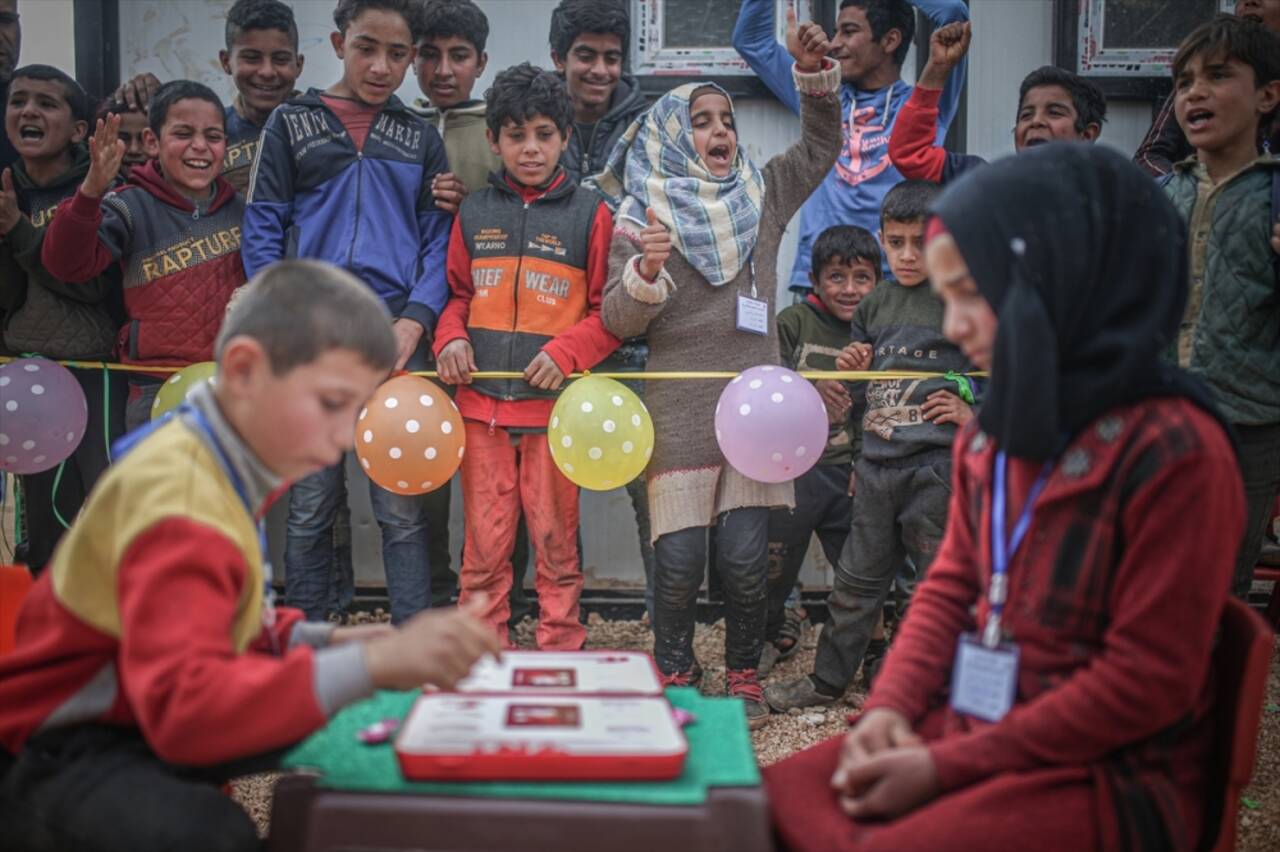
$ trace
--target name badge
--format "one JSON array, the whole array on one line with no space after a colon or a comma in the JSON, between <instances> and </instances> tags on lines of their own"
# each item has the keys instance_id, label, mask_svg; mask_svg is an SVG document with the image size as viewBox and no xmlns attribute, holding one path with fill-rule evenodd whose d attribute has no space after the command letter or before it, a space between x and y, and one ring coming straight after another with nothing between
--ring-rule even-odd
<instances>
[{"instance_id":1,"label":"name badge","mask_svg":"<svg viewBox=\"0 0 1280 852\"><path fill-rule=\"evenodd\" d=\"M738 330L760 335L768 335L768 305L766 301L753 298L739 294L737 298L737 315L736 326Z\"/></svg>"},{"instance_id":2,"label":"name badge","mask_svg":"<svg viewBox=\"0 0 1280 852\"><path fill-rule=\"evenodd\" d=\"M955 711L993 723L1003 718L1012 707L1016 695L1019 652L1016 644L1002 643L995 648L986 647L975 634L967 634L960 637L956 653L951 690L950 705Z\"/></svg>"}]
</instances>

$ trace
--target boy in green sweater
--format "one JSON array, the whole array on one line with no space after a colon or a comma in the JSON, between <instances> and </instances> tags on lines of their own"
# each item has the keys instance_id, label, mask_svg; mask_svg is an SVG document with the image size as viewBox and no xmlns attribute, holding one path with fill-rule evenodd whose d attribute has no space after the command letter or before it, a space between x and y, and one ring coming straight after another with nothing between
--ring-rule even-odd
<instances>
[{"instance_id":1,"label":"boy in green sweater","mask_svg":"<svg viewBox=\"0 0 1280 852\"><path fill-rule=\"evenodd\" d=\"M867 382L861 450L854 464L854 492L851 530L835 570L833 588L827 600L831 619L821 634L813 674L767 688L764 696L774 711L833 703L844 694L862 663L895 577L907 556L922 577L936 553L944 532L951 489L951 446L957 430L972 417L973 390L966 377L923 379L886 379ZM943 335L943 304L930 288L924 266L924 234L928 208L942 189L929 181L903 181L889 191L881 209L881 241L893 278L883 281L857 308L852 323L852 342L837 359L837 369L964 374L973 368L960 350Z\"/></svg>"}]
</instances>

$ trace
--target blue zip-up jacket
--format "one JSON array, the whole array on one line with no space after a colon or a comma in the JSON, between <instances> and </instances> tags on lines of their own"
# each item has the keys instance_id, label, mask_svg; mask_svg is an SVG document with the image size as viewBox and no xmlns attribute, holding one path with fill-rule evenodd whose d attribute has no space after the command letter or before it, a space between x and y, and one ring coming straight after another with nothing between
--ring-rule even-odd
<instances>
[{"instance_id":1,"label":"blue zip-up jacket","mask_svg":"<svg viewBox=\"0 0 1280 852\"><path fill-rule=\"evenodd\" d=\"M247 276L282 258L313 258L332 262L367 282L384 301L393 317L415 319L430 334L448 296L445 270L452 217L437 208L430 187L435 174L449 171L444 146L436 130L392 96L373 121L360 153L338 116L323 103L320 91L313 89L275 109L264 127L252 175L242 231L242 256Z\"/></svg>"},{"instance_id":2,"label":"blue zip-up jacket","mask_svg":"<svg viewBox=\"0 0 1280 852\"><path fill-rule=\"evenodd\" d=\"M813 242L822 231L835 224L855 224L874 234L879 231L879 211L886 192L903 179L889 159L888 146L894 122L913 87L898 79L889 87L867 92L845 82L840 89L843 116L844 147L834 168L801 208L799 245L791 276L790 290L809 291L812 286L809 277ZM778 0L743 0L733 35L733 46L753 70L783 104L798 114L800 100L791 75L793 59L775 37L774 15ZM941 145L956 112L967 71L967 57L950 74L940 102L937 144ZM938 27L970 18L964 0L909 0Z\"/></svg>"}]
</instances>

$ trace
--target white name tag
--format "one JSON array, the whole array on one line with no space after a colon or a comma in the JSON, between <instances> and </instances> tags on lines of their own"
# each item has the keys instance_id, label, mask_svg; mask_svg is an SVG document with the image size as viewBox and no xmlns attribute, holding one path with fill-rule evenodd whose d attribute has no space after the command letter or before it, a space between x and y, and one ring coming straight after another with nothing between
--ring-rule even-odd
<instances>
[{"instance_id":1,"label":"white name tag","mask_svg":"<svg viewBox=\"0 0 1280 852\"><path fill-rule=\"evenodd\" d=\"M739 294L737 300L737 317L736 326L738 330L761 335L768 335L768 303L764 301Z\"/></svg>"},{"instance_id":2,"label":"white name tag","mask_svg":"<svg viewBox=\"0 0 1280 852\"><path fill-rule=\"evenodd\" d=\"M987 648L973 633L960 636L956 654L951 689L950 707L958 712L990 722L998 722L1010 710L1016 697L1019 651L1015 644L1003 643L995 648Z\"/></svg>"}]
</instances>

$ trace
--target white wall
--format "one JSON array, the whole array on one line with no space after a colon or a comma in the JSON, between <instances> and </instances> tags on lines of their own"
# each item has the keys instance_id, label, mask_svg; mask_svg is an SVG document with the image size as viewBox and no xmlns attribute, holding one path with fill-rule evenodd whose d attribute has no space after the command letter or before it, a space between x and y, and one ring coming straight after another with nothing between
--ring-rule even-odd
<instances>
[{"instance_id":1,"label":"white wall","mask_svg":"<svg viewBox=\"0 0 1280 852\"><path fill-rule=\"evenodd\" d=\"M75 52L74 39L68 35L73 32L73 0L19 0L18 7L23 34L19 64L43 64L55 66L73 76L75 72Z\"/></svg>"}]
</instances>

